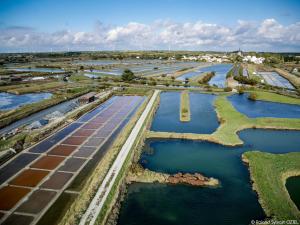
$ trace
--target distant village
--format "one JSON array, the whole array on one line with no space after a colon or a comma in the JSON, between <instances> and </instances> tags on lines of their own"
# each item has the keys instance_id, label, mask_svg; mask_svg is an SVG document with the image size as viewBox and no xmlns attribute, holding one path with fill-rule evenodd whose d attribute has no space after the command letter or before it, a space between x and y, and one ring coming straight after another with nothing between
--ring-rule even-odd
<instances>
[{"instance_id":1,"label":"distant village","mask_svg":"<svg viewBox=\"0 0 300 225\"><path fill-rule=\"evenodd\" d=\"M212 63L214 62L217 63L221 63L232 62L232 55L224 55L208 54L204 54L206 55L190 56L185 56L185 54L182 58L182 60L193 61L200 61ZM240 57L242 57L242 61L245 62L257 64L262 64L265 60L265 58L263 57L259 57L248 55L244 56L242 52L243 51L237 51L236 55Z\"/></svg>"}]
</instances>

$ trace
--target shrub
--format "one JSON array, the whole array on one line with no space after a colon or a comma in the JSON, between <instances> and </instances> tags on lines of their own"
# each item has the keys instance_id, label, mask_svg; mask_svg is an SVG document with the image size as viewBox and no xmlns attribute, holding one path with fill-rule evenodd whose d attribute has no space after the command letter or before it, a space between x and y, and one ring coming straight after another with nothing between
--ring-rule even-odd
<instances>
[{"instance_id":1,"label":"shrub","mask_svg":"<svg viewBox=\"0 0 300 225\"><path fill-rule=\"evenodd\" d=\"M257 94L253 92L249 94L248 99L254 101L258 100L257 99Z\"/></svg>"},{"instance_id":2,"label":"shrub","mask_svg":"<svg viewBox=\"0 0 300 225\"><path fill-rule=\"evenodd\" d=\"M258 82L254 79L245 77L246 76L236 76L233 78L239 82L239 83L243 84L256 85L257 83Z\"/></svg>"},{"instance_id":3,"label":"shrub","mask_svg":"<svg viewBox=\"0 0 300 225\"><path fill-rule=\"evenodd\" d=\"M135 79L135 75L134 74L131 70L127 69L125 69L122 75L122 80L125 81L133 81L131 80Z\"/></svg>"},{"instance_id":4,"label":"shrub","mask_svg":"<svg viewBox=\"0 0 300 225\"><path fill-rule=\"evenodd\" d=\"M185 108L183 108L182 111L182 113L187 113L189 111Z\"/></svg>"},{"instance_id":5,"label":"shrub","mask_svg":"<svg viewBox=\"0 0 300 225\"><path fill-rule=\"evenodd\" d=\"M230 87L225 87L224 90L226 92L231 92L232 90L232 88Z\"/></svg>"},{"instance_id":6,"label":"shrub","mask_svg":"<svg viewBox=\"0 0 300 225\"><path fill-rule=\"evenodd\" d=\"M237 88L238 94L242 95L240 94L244 94L244 87L239 87Z\"/></svg>"},{"instance_id":7,"label":"shrub","mask_svg":"<svg viewBox=\"0 0 300 225\"><path fill-rule=\"evenodd\" d=\"M210 72L206 74L201 78L203 79L199 79L198 82L200 84L206 84L210 81L213 76L215 76L215 72L213 71L214 72Z\"/></svg>"},{"instance_id":8,"label":"shrub","mask_svg":"<svg viewBox=\"0 0 300 225\"><path fill-rule=\"evenodd\" d=\"M152 81L148 84L154 86L158 83L156 81Z\"/></svg>"}]
</instances>

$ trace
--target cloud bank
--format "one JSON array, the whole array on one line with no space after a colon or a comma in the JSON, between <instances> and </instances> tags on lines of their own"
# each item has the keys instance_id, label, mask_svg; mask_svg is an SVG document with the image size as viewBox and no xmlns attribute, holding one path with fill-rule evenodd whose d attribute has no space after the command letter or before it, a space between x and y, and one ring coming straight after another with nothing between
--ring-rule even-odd
<instances>
[{"instance_id":1,"label":"cloud bank","mask_svg":"<svg viewBox=\"0 0 300 225\"><path fill-rule=\"evenodd\" d=\"M51 33L41 32L32 28L15 26L11 27L0 28L0 52L18 51L43 51L58 50L62 51L71 50L156 50L160 49L183 50L206 50L229 51L240 48L248 51L252 50L259 51L300 51L300 22L288 25L283 25L271 18L258 22L245 21L239 20L235 26L233 27L210 23L206 23L202 21L182 23L165 20L156 21L150 24L144 24L135 22L131 22L122 26L112 26L103 24L99 22L96 23L93 30L89 32L64 30Z\"/></svg>"}]
</instances>

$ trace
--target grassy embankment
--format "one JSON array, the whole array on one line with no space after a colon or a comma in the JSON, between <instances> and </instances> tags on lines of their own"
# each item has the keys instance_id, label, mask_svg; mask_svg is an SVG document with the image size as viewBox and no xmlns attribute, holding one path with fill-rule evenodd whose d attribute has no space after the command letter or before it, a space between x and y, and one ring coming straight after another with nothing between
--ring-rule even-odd
<instances>
[{"instance_id":1,"label":"grassy embankment","mask_svg":"<svg viewBox=\"0 0 300 225\"><path fill-rule=\"evenodd\" d=\"M259 201L268 217L272 217L281 220L287 220L295 219L300 220L300 213L296 206L290 198L289 194L285 186L286 179L291 176L300 176L300 154L299 152L283 154L273 154L254 151L252 152L247 152L243 154L243 160L249 164L250 173L253 184L253 189L259 194Z\"/></svg>"},{"instance_id":2,"label":"grassy embankment","mask_svg":"<svg viewBox=\"0 0 300 225\"><path fill-rule=\"evenodd\" d=\"M257 72L257 70L256 65L252 64L249 64L248 62L247 66L248 74L250 79L254 79L255 80L259 83L260 83L262 78L258 75L257 74L253 74Z\"/></svg>"},{"instance_id":3,"label":"grassy embankment","mask_svg":"<svg viewBox=\"0 0 300 225\"><path fill-rule=\"evenodd\" d=\"M182 91L180 101L180 121L185 122L189 122L190 120L191 113L190 112L190 108L189 93L186 89L185 91Z\"/></svg>"},{"instance_id":4,"label":"grassy embankment","mask_svg":"<svg viewBox=\"0 0 300 225\"><path fill-rule=\"evenodd\" d=\"M45 91L43 92L49 91L53 91L53 89L57 89L66 87L68 84L64 82L60 82L56 81L52 82L42 81L44 82L37 82L24 84L20 84L3 86L0 87L0 92L6 92L14 94L24 94L29 93L38 92Z\"/></svg>"},{"instance_id":5,"label":"grassy embankment","mask_svg":"<svg viewBox=\"0 0 300 225\"><path fill-rule=\"evenodd\" d=\"M295 98L279 94L270 92L258 91L253 91L255 92L257 96L257 100L259 100L275 102L289 104L295 104L300 105L300 98Z\"/></svg>"},{"instance_id":6,"label":"grassy embankment","mask_svg":"<svg viewBox=\"0 0 300 225\"><path fill-rule=\"evenodd\" d=\"M216 131L210 135L208 134L177 133L167 132L158 132L148 131L148 138L180 138L196 140L206 140L221 144L231 146L244 144L236 132L249 128L255 128L278 129L283 129L300 130L300 119L274 118L249 118L245 115L237 111L227 99L226 95L217 97L214 103L220 124L220 125Z\"/></svg>"},{"instance_id":7,"label":"grassy embankment","mask_svg":"<svg viewBox=\"0 0 300 225\"><path fill-rule=\"evenodd\" d=\"M215 73L211 72L207 72L203 73L199 73L201 74L195 76L191 78L190 79L189 84L193 86L206 85L207 85L207 84L215 75Z\"/></svg>"},{"instance_id":8,"label":"grassy embankment","mask_svg":"<svg viewBox=\"0 0 300 225\"><path fill-rule=\"evenodd\" d=\"M78 196L75 200L70 206L67 212L61 214L64 215L57 224L76 224L87 207L105 176L110 167L121 148L127 139L128 136L142 113L148 102L146 100L138 110L133 118L129 122L125 127L121 133L116 137L114 142L112 146L103 157L93 172L87 179L84 186L81 190ZM129 165L131 155L130 153L128 158L124 164L121 172L117 179L111 192L99 217L96 221L101 221L104 223L107 213L111 208L116 200L117 193L119 190L118 188L124 177L124 173L127 169ZM151 98L149 96L148 100Z\"/></svg>"}]
</instances>

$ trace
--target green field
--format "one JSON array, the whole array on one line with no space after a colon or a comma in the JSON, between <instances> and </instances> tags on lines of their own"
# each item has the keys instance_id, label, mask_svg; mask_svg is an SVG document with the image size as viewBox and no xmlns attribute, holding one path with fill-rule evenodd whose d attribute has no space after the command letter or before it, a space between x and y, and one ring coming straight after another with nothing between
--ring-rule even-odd
<instances>
[{"instance_id":1,"label":"green field","mask_svg":"<svg viewBox=\"0 0 300 225\"><path fill-rule=\"evenodd\" d=\"M300 213L296 206L290 198L290 197L285 186L285 182L287 178L291 176L300 175L300 154L299 152L283 154L273 154L254 151L252 152L247 152L243 154L244 160L248 162L252 181L254 182L253 187L257 192L259 196L259 200L267 216L282 220L300 219Z\"/></svg>"}]
</instances>

